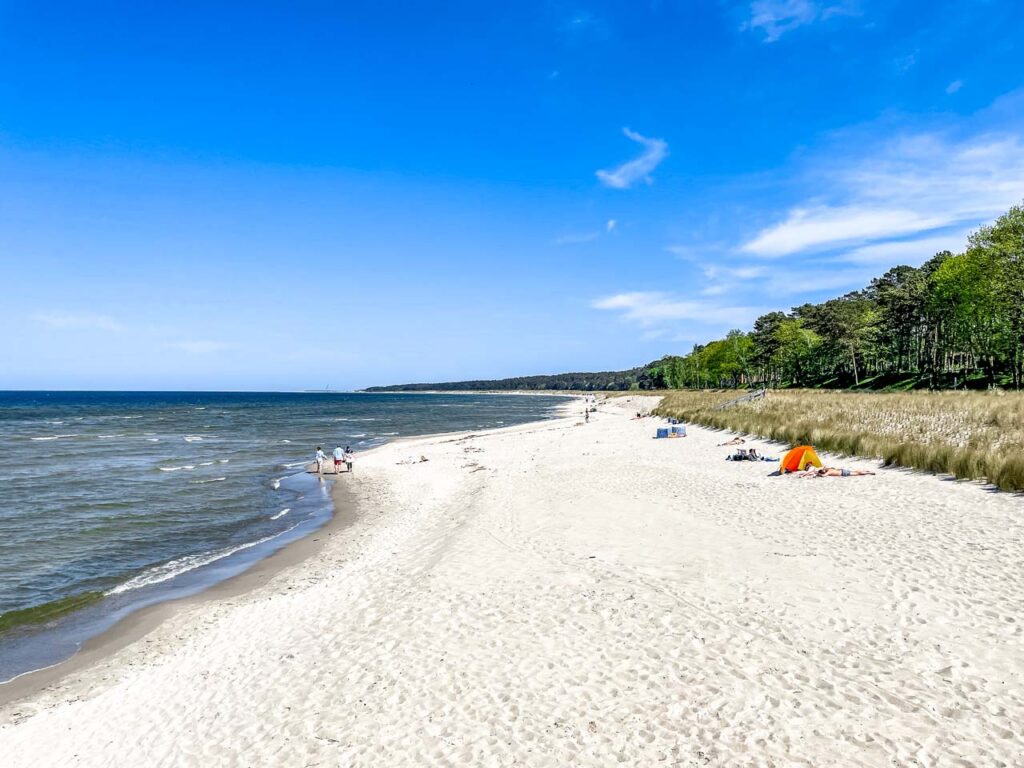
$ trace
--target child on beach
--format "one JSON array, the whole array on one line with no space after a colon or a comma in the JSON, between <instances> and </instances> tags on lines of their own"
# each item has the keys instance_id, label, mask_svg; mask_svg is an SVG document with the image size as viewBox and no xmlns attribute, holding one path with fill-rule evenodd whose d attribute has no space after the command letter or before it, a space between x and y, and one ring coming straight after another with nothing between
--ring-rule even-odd
<instances>
[{"instance_id":1,"label":"child on beach","mask_svg":"<svg viewBox=\"0 0 1024 768\"><path fill-rule=\"evenodd\" d=\"M347 470L350 474L353 470L353 466L354 456L350 447L346 446L345 450L343 455Z\"/></svg>"},{"instance_id":2,"label":"child on beach","mask_svg":"<svg viewBox=\"0 0 1024 768\"><path fill-rule=\"evenodd\" d=\"M323 465L326 459L326 456L323 451L321 446L317 446L315 460L317 467L317 473L322 475L323 469Z\"/></svg>"}]
</instances>

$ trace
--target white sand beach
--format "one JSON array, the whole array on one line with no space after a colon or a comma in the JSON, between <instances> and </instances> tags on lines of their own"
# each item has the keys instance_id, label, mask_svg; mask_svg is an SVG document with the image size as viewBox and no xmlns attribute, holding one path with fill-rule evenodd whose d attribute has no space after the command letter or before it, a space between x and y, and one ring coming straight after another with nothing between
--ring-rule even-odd
<instances>
[{"instance_id":1,"label":"white sand beach","mask_svg":"<svg viewBox=\"0 0 1024 768\"><path fill-rule=\"evenodd\" d=\"M904 470L882 470L874 477L804 479L768 476L775 464L725 462L727 434L691 427L686 439L654 440L655 419L631 420L641 398L605 400L588 425L576 416L490 432L399 441L357 458L354 474L339 479L357 498L358 519L324 539L319 550L249 591L181 605L143 637L21 701L0 707L0 761L5 766L657 766L1024 766L1024 499ZM873 469L875 462L824 457L832 465ZM779 456L779 446L748 440L767 456Z\"/></svg>"}]
</instances>

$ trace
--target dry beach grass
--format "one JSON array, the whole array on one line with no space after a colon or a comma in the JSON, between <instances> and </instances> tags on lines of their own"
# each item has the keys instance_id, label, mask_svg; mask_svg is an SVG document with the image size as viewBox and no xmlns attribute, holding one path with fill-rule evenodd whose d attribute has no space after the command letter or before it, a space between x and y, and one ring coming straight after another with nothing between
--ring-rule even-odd
<instances>
[{"instance_id":1,"label":"dry beach grass","mask_svg":"<svg viewBox=\"0 0 1024 768\"><path fill-rule=\"evenodd\" d=\"M708 426L755 435L793 444L808 443L825 450L843 454L878 458L887 464L940 473L948 473L959 479L984 479L1003 490L1024 491L1024 393L996 392L933 392L871 393L811 390L770 391L766 398L720 410L715 408L737 396L735 391L712 391L675 391L666 393L657 413Z\"/></svg>"}]
</instances>

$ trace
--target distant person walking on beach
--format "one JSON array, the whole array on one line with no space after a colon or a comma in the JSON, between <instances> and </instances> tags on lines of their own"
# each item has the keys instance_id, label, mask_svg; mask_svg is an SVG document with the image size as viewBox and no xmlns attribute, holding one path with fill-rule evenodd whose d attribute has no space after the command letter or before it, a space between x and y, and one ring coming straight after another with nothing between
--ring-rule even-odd
<instances>
[{"instance_id":1,"label":"distant person walking on beach","mask_svg":"<svg viewBox=\"0 0 1024 768\"><path fill-rule=\"evenodd\" d=\"M344 453L344 459L346 466L348 472L351 473L353 470L353 466L354 456L351 447L346 446Z\"/></svg>"},{"instance_id":2,"label":"distant person walking on beach","mask_svg":"<svg viewBox=\"0 0 1024 768\"><path fill-rule=\"evenodd\" d=\"M323 451L321 446L317 446L315 458L316 463L317 467L317 473L322 474L323 470L323 466L326 459L326 456Z\"/></svg>"},{"instance_id":3,"label":"distant person walking on beach","mask_svg":"<svg viewBox=\"0 0 1024 768\"><path fill-rule=\"evenodd\" d=\"M588 407L588 409L585 409L585 423L589 423L590 412Z\"/></svg>"},{"instance_id":4,"label":"distant person walking on beach","mask_svg":"<svg viewBox=\"0 0 1024 768\"><path fill-rule=\"evenodd\" d=\"M344 463L344 452L340 446L336 446L333 452L334 466L336 475L340 473L342 464Z\"/></svg>"}]
</instances>

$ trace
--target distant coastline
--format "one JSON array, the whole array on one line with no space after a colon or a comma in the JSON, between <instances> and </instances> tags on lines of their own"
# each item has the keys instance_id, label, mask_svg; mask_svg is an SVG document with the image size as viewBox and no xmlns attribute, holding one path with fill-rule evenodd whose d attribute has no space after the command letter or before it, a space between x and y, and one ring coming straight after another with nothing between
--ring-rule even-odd
<instances>
[{"instance_id":1,"label":"distant coastline","mask_svg":"<svg viewBox=\"0 0 1024 768\"><path fill-rule=\"evenodd\" d=\"M364 390L358 390L352 394L364 393L369 394L416 394L451 395L455 396L464 395L504 395L562 397L571 398L595 392L592 390L538 390L494 389L415 389L393 388L375 388Z\"/></svg>"}]
</instances>

